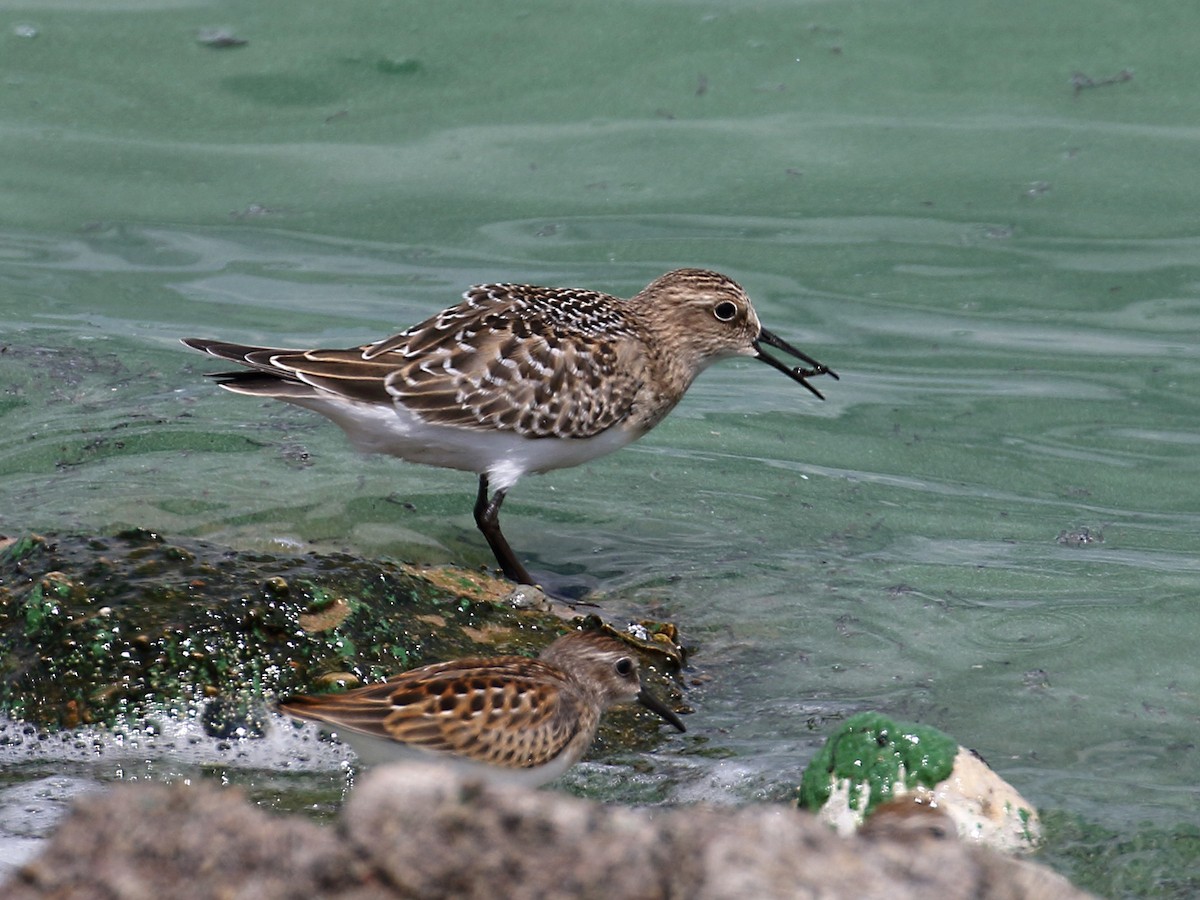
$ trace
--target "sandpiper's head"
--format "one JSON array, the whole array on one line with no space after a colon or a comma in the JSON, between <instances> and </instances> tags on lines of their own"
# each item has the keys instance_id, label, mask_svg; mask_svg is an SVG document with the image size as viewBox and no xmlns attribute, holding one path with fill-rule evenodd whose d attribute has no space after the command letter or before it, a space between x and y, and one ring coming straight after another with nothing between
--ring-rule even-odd
<instances>
[{"instance_id":1,"label":"sandpiper's head","mask_svg":"<svg viewBox=\"0 0 1200 900\"><path fill-rule=\"evenodd\" d=\"M595 632L580 631L569 633L557 639L540 654L540 659L560 669L586 690L595 694L604 708L615 704L636 701L659 715L681 732L687 729L676 714L659 699L642 688L639 676L638 659L630 648L614 638Z\"/></svg>"},{"instance_id":2,"label":"sandpiper's head","mask_svg":"<svg viewBox=\"0 0 1200 900\"><path fill-rule=\"evenodd\" d=\"M820 398L824 396L805 379L826 373L837 380L835 372L763 328L747 294L739 284L727 276L710 270L686 268L669 272L655 279L630 302L653 305L649 318L674 335L676 346L688 348L692 354L691 364L697 372L718 359L740 355L756 358L783 372ZM799 366L791 367L764 352L763 345L776 348L808 364L808 368Z\"/></svg>"}]
</instances>

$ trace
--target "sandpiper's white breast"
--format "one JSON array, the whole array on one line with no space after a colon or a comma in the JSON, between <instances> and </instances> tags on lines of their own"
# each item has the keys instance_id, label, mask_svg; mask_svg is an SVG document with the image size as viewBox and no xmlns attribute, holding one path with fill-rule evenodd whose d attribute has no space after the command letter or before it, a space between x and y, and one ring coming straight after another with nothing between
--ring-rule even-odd
<instances>
[{"instance_id":1,"label":"sandpiper's white breast","mask_svg":"<svg viewBox=\"0 0 1200 900\"><path fill-rule=\"evenodd\" d=\"M428 423L401 404L384 405L313 396L290 401L322 414L340 426L360 452L392 455L414 462L488 475L493 489L508 489L527 473L537 473L576 466L619 449L638 437L638 431L615 426L588 438L525 437L513 431L476 429Z\"/></svg>"}]
</instances>

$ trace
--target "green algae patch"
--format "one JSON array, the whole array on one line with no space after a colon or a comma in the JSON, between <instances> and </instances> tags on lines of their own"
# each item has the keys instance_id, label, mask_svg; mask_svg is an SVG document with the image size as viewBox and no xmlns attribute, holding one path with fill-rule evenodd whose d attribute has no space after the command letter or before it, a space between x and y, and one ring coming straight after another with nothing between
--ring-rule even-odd
<instances>
[{"instance_id":1,"label":"green algae patch","mask_svg":"<svg viewBox=\"0 0 1200 900\"><path fill-rule=\"evenodd\" d=\"M268 701L287 694L377 681L400 670L454 657L514 653L534 654L566 626L563 617L552 612L515 609L473 591L471 596L439 586L401 564L334 554L291 556L239 552L203 541L170 541L148 531L134 530L108 537L28 536L0 543L0 708L11 716L52 728L92 724L133 724L164 713L198 717L210 735L258 734ZM504 583L498 583L491 595L501 596Z\"/></svg>"},{"instance_id":2,"label":"green algae patch","mask_svg":"<svg viewBox=\"0 0 1200 900\"><path fill-rule=\"evenodd\" d=\"M869 787L866 814L879 804L892 798L895 785L901 784L910 791L919 784L932 788L950 776L959 747L955 740L935 728L901 723L875 712L863 712L851 717L832 735L806 768L797 792L797 803L801 807L815 812L825 805L835 784L842 781L851 782L850 807L858 809L860 785Z\"/></svg>"}]
</instances>

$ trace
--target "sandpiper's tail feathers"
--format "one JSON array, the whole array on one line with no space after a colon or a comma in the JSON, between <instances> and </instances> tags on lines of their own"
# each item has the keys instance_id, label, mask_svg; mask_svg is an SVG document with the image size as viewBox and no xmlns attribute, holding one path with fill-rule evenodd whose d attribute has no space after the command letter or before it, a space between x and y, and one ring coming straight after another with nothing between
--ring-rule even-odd
<instances>
[{"instance_id":1,"label":"sandpiper's tail feathers","mask_svg":"<svg viewBox=\"0 0 1200 900\"><path fill-rule=\"evenodd\" d=\"M220 386L234 393L295 401L327 398L330 393L352 400L371 402L390 402L384 380L394 367L381 360L376 366L364 366L359 348L347 350L307 350L262 347L201 338L184 338L181 343L220 359L246 366L243 370L210 373Z\"/></svg>"},{"instance_id":2,"label":"sandpiper's tail feathers","mask_svg":"<svg viewBox=\"0 0 1200 900\"><path fill-rule=\"evenodd\" d=\"M300 353L304 351L247 345L206 338L184 338L180 341L187 346L221 359L252 367L269 370L273 368L269 357L283 354Z\"/></svg>"},{"instance_id":3,"label":"sandpiper's tail feathers","mask_svg":"<svg viewBox=\"0 0 1200 900\"><path fill-rule=\"evenodd\" d=\"M394 688L386 682L380 682L358 690L351 696L351 702L345 702L345 695L297 695L278 702L275 708L280 712L291 717L334 726L385 739L390 737L385 725L387 715L392 709L392 695Z\"/></svg>"},{"instance_id":4,"label":"sandpiper's tail feathers","mask_svg":"<svg viewBox=\"0 0 1200 900\"><path fill-rule=\"evenodd\" d=\"M238 394L294 401L318 396L316 389L272 365L269 358L292 351L253 346L200 338L184 338L181 342L190 347L218 358L248 367L240 370L208 373L221 387Z\"/></svg>"}]
</instances>

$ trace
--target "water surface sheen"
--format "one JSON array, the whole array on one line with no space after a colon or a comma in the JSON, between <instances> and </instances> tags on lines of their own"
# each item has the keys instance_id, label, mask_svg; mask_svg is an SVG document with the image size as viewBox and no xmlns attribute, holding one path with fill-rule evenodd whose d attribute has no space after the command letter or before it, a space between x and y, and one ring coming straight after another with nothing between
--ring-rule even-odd
<instances>
[{"instance_id":1,"label":"water surface sheen","mask_svg":"<svg viewBox=\"0 0 1200 900\"><path fill-rule=\"evenodd\" d=\"M751 360L713 366L661 428L617 456L520 484L505 506L507 536L533 567L581 578L606 593L611 616L646 613L679 621L696 653L689 733L652 759L582 767L567 779L574 790L638 802L783 798L839 716L867 708L938 726L979 751L1033 802L1115 831L1195 825L1200 405L1200 243L1192 36L1200 16L1192 4L942 2L504 4L488 10L451 3L3 4L0 116L8 176L0 187L0 532L62 528L98 532L131 525L250 547L293 545L479 566L491 560L470 519L471 476L355 455L336 428L306 412L222 394L201 376L215 365L176 344L187 334L284 345L352 345L398 330L449 304L470 282L499 280L587 286L629 296L661 271L687 264L721 269L744 283L766 326L841 372L823 402ZM221 51L195 42L196 30L226 23L249 44ZM1100 80L1130 68L1134 79L1073 90L1072 72ZM1133 877L1113 893L1153 892ZM43 757L27 763L38 777L56 768Z\"/></svg>"}]
</instances>

